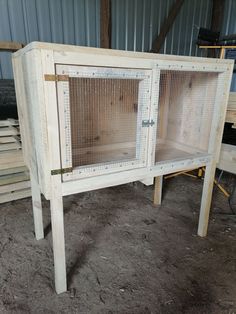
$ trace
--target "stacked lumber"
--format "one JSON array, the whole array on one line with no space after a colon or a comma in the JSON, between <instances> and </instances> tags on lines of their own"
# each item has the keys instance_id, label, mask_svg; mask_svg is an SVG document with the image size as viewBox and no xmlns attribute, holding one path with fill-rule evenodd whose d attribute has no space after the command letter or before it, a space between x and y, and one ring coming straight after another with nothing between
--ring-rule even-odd
<instances>
[{"instance_id":1,"label":"stacked lumber","mask_svg":"<svg viewBox=\"0 0 236 314\"><path fill-rule=\"evenodd\" d=\"M221 148L221 150L218 165L217 163L217 168L231 173L236 174L236 146L222 143ZM236 92L230 92L229 95L228 103L225 122L232 123L233 123L233 128L236 128Z\"/></svg>"},{"instance_id":2,"label":"stacked lumber","mask_svg":"<svg viewBox=\"0 0 236 314\"><path fill-rule=\"evenodd\" d=\"M217 168L231 173L236 174L236 146L222 143L221 148L220 156L219 161L217 165Z\"/></svg>"},{"instance_id":3,"label":"stacked lumber","mask_svg":"<svg viewBox=\"0 0 236 314\"><path fill-rule=\"evenodd\" d=\"M29 177L29 173L24 163L21 145L19 127L18 121L13 119L9 119L0 121L0 203L2 203L22 198L29 197L31 194Z\"/></svg>"},{"instance_id":4,"label":"stacked lumber","mask_svg":"<svg viewBox=\"0 0 236 314\"><path fill-rule=\"evenodd\" d=\"M235 129L236 125L236 92L231 92L229 95L228 105L227 110L226 117L225 121L234 124L233 126Z\"/></svg>"}]
</instances>

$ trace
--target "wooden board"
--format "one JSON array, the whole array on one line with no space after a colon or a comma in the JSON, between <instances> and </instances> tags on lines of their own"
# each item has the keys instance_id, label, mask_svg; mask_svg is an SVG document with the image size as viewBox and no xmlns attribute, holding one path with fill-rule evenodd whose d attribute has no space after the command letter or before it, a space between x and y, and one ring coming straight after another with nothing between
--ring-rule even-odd
<instances>
[{"instance_id":1,"label":"wooden board","mask_svg":"<svg viewBox=\"0 0 236 314\"><path fill-rule=\"evenodd\" d=\"M0 120L0 127L9 126L17 126L19 125L19 121L15 119L10 119L10 118L6 120Z\"/></svg>"},{"instance_id":2,"label":"wooden board","mask_svg":"<svg viewBox=\"0 0 236 314\"><path fill-rule=\"evenodd\" d=\"M0 176L0 186L17 182L25 181L29 180L29 173L27 172L22 172L18 173L13 173L5 175Z\"/></svg>"},{"instance_id":3,"label":"wooden board","mask_svg":"<svg viewBox=\"0 0 236 314\"><path fill-rule=\"evenodd\" d=\"M236 146L222 143L224 144L221 145L221 149L219 161L217 165L217 168L231 173L236 174Z\"/></svg>"},{"instance_id":4,"label":"wooden board","mask_svg":"<svg viewBox=\"0 0 236 314\"><path fill-rule=\"evenodd\" d=\"M11 126L7 126L5 127L1 127L0 130L0 137L15 135L18 135L19 133L19 129L16 127Z\"/></svg>"},{"instance_id":5,"label":"wooden board","mask_svg":"<svg viewBox=\"0 0 236 314\"><path fill-rule=\"evenodd\" d=\"M30 188L30 182L29 180L27 181L22 181L14 183L2 185L0 184L0 197L1 195L1 194L6 193L12 192L24 189ZM1 183L1 180L0 182Z\"/></svg>"},{"instance_id":6,"label":"wooden board","mask_svg":"<svg viewBox=\"0 0 236 314\"><path fill-rule=\"evenodd\" d=\"M13 192L0 194L0 203L10 202L11 201L20 199L30 197L31 195L31 190L29 189L22 189L24 190L15 191Z\"/></svg>"},{"instance_id":7,"label":"wooden board","mask_svg":"<svg viewBox=\"0 0 236 314\"><path fill-rule=\"evenodd\" d=\"M12 150L21 149L21 144L18 142L14 142L16 143L8 143L0 144L0 152L3 151Z\"/></svg>"},{"instance_id":8,"label":"wooden board","mask_svg":"<svg viewBox=\"0 0 236 314\"><path fill-rule=\"evenodd\" d=\"M236 110L236 92L230 92L229 97L227 110Z\"/></svg>"},{"instance_id":9,"label":"wooden board","mask_svg":"<svg viewBox=\"0 0 236 314\"><path fill-rule=\"evenodd\" d=\"M0 41L0 50L5 51L12 51L10 52L16 51L22 48L23 46L23 44L16 42L4 41Z\"/></svg>"}]
</instances>

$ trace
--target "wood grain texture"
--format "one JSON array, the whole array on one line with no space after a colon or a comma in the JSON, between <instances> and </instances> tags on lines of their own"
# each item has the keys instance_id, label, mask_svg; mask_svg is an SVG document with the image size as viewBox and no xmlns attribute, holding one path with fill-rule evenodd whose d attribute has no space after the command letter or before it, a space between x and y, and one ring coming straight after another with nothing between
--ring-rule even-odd
<instances>
[{"instance_id":1,"label":"wood grain texture","mask_svg":"<svg viewBox=\"0 0 236 314\"><path fill-rule=\"evenodd\" d=\"M100 44L101 48L111 48L111 26L112 28L111 21L111 0L101 0L100 3Z\"/></svg>"}]
</instances>

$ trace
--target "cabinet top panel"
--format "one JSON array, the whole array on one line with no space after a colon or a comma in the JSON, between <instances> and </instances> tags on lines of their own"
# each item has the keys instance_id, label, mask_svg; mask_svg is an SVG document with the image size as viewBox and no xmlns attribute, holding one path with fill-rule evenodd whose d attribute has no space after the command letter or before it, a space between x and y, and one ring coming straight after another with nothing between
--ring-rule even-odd
<instances>
[{"instance_id":1,"label":"cabinet top panel","mask_svg":"<svg viewBox=\"0 0 236 314\"><path fill-rule=\"evenodd\" d=\"M31 42L31 43L14 53L12 57L17 57L29 51L34 49L39 50L51 50L59 52L67 52L84 53L96 55L105 55L122 57L139 58L158 60L182 61L195 62L204 62L218 64L233 64L233 60L220 59L214 58L206 58L186 56L179 56L173 55L159 54L144 52L138 52L119 50L88 47L69 45L41 42Z\"/></svg>"}]
</instances>

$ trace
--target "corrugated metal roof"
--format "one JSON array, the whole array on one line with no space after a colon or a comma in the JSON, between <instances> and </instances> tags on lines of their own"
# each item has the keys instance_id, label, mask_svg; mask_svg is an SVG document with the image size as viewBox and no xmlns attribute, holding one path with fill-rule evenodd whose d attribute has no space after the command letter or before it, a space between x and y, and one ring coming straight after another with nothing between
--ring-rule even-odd
<instances>
[{"instance_id":1,"label":"corrugated metal roof","mask_svg":"<svg viewBox=\"0 0 236 314\"><path fill-rule=\"evenodd\" d=\"M139 51L149 51L151 48L153 40L159 33L161 25L167 16L170 8L175 0L158 1L154 0L133 0L129 1L123 0L112 0L112 48ZM168 34L160 52L168 54L193 55L202 56L205 52L198 49L196 45L196 41L198 34L199 27L210 27L212 3L212 0L185 0L175 21L172 28Z\"/></svg>"},{"instance_id":2,"label":"corrugated metal roof","mask_svg":"<svg viewBox=\"0 0 236 314\"><path fill-rule=\"evenodd\" d=\"M28 43L34 41L41 41L99 47L100 29L100 22L99 18L100 6L100 0L0 0L0 41L14 41ZM12 78L12 74L11 57L10 53L4 52L0 52L0 78Z\"/></svg>"},{"instance_id":3,"label":"corrugated metal roof","mask_svg":"<svg viewBox=\"0 0 236 314\"><path fill-rule=\"evenodd\" d=\"M0 0L0 40L15 41L26 43L37 40L50 42L100 47L100 0ZM162 23L166 17L171 6L175 0L112 0L112 48L139 51L150 51L153 39L158 35ZM183 5L165 41L160 53L187 55L205 56L206 50L198 49L196 42L199 27L209 27L211 19L212 0L185 0ZM226 7L222 34L227 34L236 33L236 25L234 17L236 16L236 0L226 0ZM12 71L10 54L1 52L0 55L0 78L12 78Z\"/></svg>"}]
</instances>

